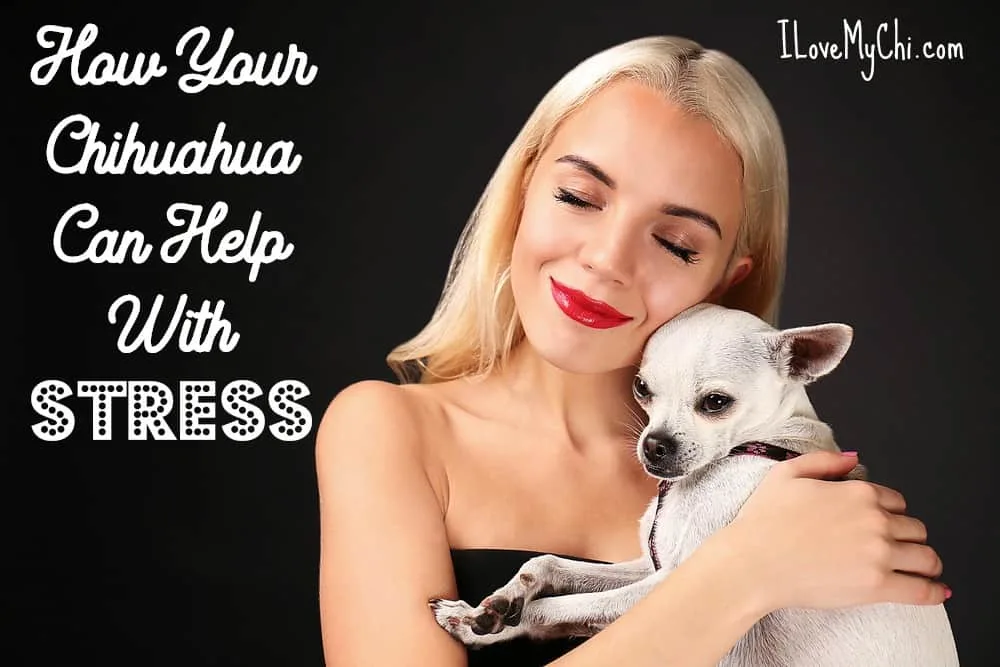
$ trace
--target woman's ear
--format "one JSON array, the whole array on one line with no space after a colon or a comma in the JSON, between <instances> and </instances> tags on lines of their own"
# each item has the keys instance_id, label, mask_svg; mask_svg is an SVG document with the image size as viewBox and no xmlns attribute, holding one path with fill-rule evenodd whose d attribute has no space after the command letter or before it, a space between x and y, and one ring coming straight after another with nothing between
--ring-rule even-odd
<instances>
[{"instance_id":1,"label":"woman's ear","mask_svg":"<svg viewBox=\"0 0 1000 667\"><path fill-rule=\"evenodd\" d=\"M727 290L743 281L750 273L753 267L753 261L751 257L747 256L741 258L734 263L729 272L729 281L726 287Z\"/></svg>"},{"instance_id":2,"label":"woman's ear","mask_svg":"<svg viewBox=\"0 0 1000 667\"><path fill-rule=\"evenodd\" d=\"M710 294L706 300L710 301L714 301L722 296L727 291L744 280L750 273L753 267L753 259L747 255L733 260L727 270L725 274Z\"/></svg>"}]
</instances>

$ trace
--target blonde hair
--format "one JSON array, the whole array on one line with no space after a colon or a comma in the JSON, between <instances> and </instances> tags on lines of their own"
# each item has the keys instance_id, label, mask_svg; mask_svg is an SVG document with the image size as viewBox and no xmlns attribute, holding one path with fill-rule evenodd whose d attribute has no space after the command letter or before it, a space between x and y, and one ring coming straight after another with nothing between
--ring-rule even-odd
<instances>
[{"instance_id":1,"label":"blonde hair","mask_svg":"<svg viewBox=\"0 0 1000 667\"><path fill-rule=\"evenodd\" d=\"M771 104L752 76L731 57L685 38L657 36L637 39L609 48L586 59L562 77L542 99L500 161L462 233L451 260L442 296L430 321L415 337L392 350L386 361L402 382L433 382L489 372L504 361L523 336L508 277L511 255L525 190L539 156L544 151L562 122L591 97L614 80L626 77L658 90L689 113L707 119L742 158L744 209L733 256L751 255L755 264L749 275L717 300L723 305L748 311L776 326L785 266L788 207L787 161L782 133Z\"/></svg>"}]
</instances>

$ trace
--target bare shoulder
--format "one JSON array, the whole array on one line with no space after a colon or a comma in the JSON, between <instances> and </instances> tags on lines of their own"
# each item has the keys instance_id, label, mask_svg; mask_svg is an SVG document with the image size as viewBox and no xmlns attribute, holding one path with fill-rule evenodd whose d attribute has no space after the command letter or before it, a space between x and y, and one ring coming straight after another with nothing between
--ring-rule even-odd
<instances>
[{"instance_id":1,"label":"bare shoulder","mask_svg":"<svg viewBox=\"0 0 1000 667\"><path fill-rule=\"evenodd\" d=\"M447 499L443 469L433 451L427 452L428 430L433 431L433 402L426 392L409 385L399 385L376 380L364 380L345 387L329 403L318 426L316 438L316 461L322 489L325 477L349 475L365 467L382 463L406 465L412 479L422 478L430 483L442 509Z\"/></svg>"},{"instance_id":2,"label":"bare shoulder","mask_svg":"<svg viewBox=\"0 0 1000 667\"><path fill-rule=\"evenodd\" d=\"M336 394L327 407L321 425L321 429L324 425L338 428L358 421L369 420L375 416L382 414L393 417L410 420L415 419L417 406L412 391L407 391L407 387L377 380L364 380L347 386Z\"/></svg>"},{"instance_id":3,"label":"bare shoulder","mask_svg":"<svg viewBox=\"0 0 1000 667\"><path fill-rule=\"evenodd\" d=\"M436 416L440 411L432 391L417 385L401 385L375 380L365 380L350 385L341 390L329 403L320 422L317 432L317 457L350 455L336 451L343 447L364 448L357 455L381 455L394 454L407 457L416 457L428 464L426 446L428 432L440 429L443 422Z\"/></svg>"},{"instance_id":4,"label":"bare shoulder","mask_svg":"<svg viewBox=\"0 0 1000 667\"><path fill-rule=\"evenodd\" d=\"M405 386L369 380L346 387L335 396L325 411L316 435L316 461L321 519L320 600L324 648L328 664L418 664L416 656L432 656L436 665L464 665L464 652L435 622L427 604L433 597L454 597L456 592L439 486L433 483L423 445L430 412L427 397ZM389 616L394 629L394 642L384 642L383 632Z\"/></svg>"}]
</instances>

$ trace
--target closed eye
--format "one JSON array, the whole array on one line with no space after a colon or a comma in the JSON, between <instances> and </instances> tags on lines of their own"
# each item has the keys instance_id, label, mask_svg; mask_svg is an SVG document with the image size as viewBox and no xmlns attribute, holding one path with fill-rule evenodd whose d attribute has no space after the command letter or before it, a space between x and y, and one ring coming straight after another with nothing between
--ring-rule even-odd
<instances>
[{"instance_id":1,"label":"closed eye","mask_svg":"<svg viewBox=\"0 0 1000 667\"><path fill-rule=\"evenodd\" d=\"M659 245L673 254L687 264L695 264L698 260L697 256L698 252L694 250L680 245L658 236L654 235L654 238ZM600 209L600 207L586 200L567 189L562 187L558 187L554 194L555 199L578 209Z\"/></svg>"},{"instance_id":2,"label":"closed eye","mask_svg":"<svg viewBox=\"0 0 1000 667\"><path fill-rule=\"evenodd\" d=\"M694 264L698 262L697 251L681 246L664 238L653 235L658 244L679 258L687 264Z\"/></svg>"},{"instance_id":3,"label":"closed eye","mask_svg":"<svg viewBox=\"0 0 1000 667\"><path fill-rule=\"evenodd\" d=\"M595 209L600 208L564 188L558 187L554 195L557 200L577 208L585 209L590 208Z\"/></svg>"}]
</instances>

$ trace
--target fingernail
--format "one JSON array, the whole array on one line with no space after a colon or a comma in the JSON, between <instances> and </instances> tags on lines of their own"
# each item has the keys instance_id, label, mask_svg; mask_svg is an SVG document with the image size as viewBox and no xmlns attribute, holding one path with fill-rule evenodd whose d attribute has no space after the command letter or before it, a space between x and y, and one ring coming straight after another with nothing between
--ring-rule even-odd
<instances>
[{"instance_id":1,"label":"fingernail","mask_svg":"<svg viewBox=\"0 0 1000 667\"><path fill-rule=\"evenodd\" d=\"M951 598L952 596L952 591L949 586L945 586L945 591L944 595L946 600Z\"/></svg>"},{"instance_id":2,"label":"fingernail","mask_svg":"<svg viewBox=\"0 0 1000 667\"><path fill-rule=\"evenodd\" d=\"M853 450L851 451L843 451L840 453L844 456L850 456L854 457L858 456L858 452Z\"/></svg>"}]
</instances>

